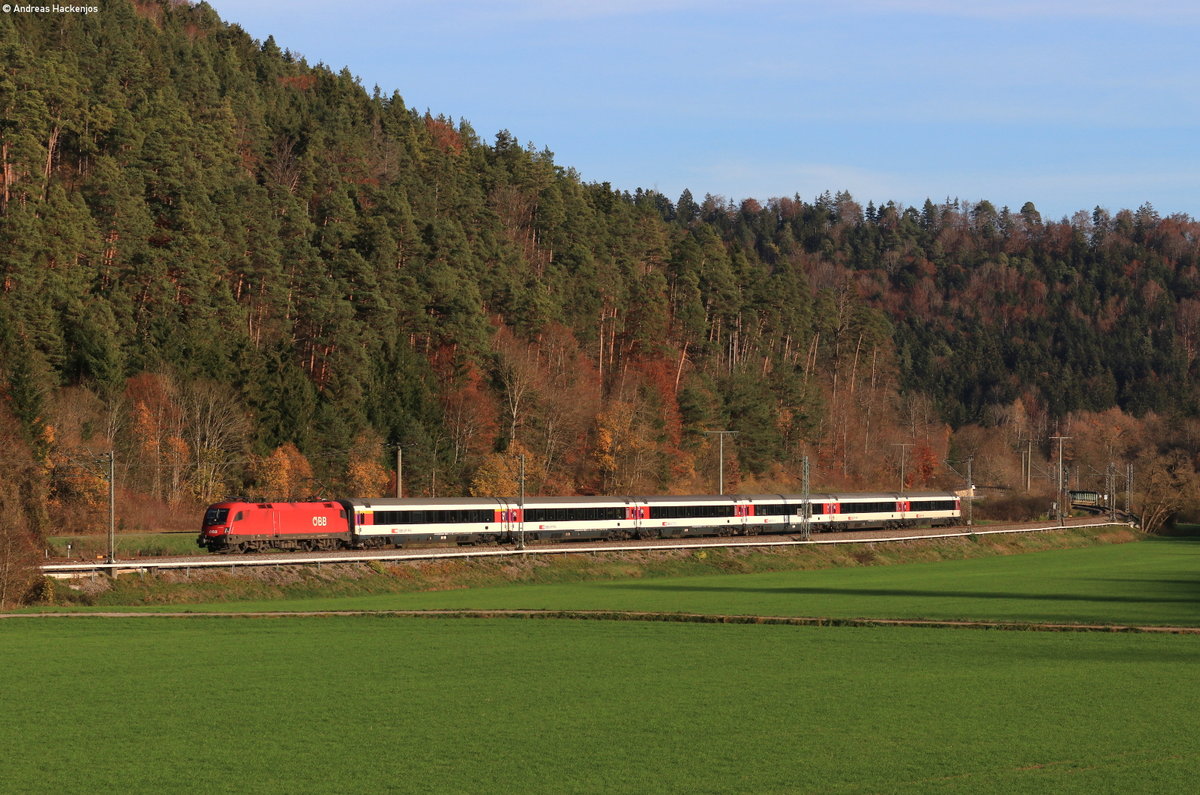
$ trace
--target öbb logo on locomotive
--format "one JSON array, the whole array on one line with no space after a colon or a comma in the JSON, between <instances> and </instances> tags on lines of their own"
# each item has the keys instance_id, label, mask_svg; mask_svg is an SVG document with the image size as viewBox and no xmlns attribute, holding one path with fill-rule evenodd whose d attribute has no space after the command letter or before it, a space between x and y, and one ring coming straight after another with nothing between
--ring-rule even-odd
<instances>
[{"instance_id":1,"label":"\u00f6bb logo on locomotive","mask_svg":"<svg viewBox=\"0 0 1200 795\"><path fill-rule=\"evenodd\" d=\"M399 547L452 543L460 545L544 541L667 538L794 533L807 526L812 532L955 525L961 519L961 500L954 492L909 492L796 495L703 495L691 496L531 497L522 502L496 498L335 499L305 502L264 502L230 501L213 504L206 511L197 545L214 552Z\"/></svg>"}]
</instances>

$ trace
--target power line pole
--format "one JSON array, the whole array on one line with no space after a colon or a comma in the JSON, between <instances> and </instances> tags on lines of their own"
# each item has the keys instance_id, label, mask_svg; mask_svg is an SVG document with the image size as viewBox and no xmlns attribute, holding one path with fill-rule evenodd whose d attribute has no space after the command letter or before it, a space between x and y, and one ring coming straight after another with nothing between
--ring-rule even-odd
<instances>
[{"instance_id":1,"label":"power line pole","mask_svg":"<svg viewBox=\"0 0 1200 795\"><path fill-rule=\"evenodd\" d=\"M519 501L519 540L518 549L525 549L525 520L524 513L525 491L525 454L520 454L520 465L519 482L520 486Z\"/></svg>"},{"instance_id":2,"label":"power line pole","mask_svg":"<svg viewBox=\"0 0 1200 795\"><path fill-rule=\"evenodd\" d=\"M810 465L808 456L804 456L802 460L802 533L804 540L809 540L811 532L810 471Z\"/></svg>"},{"instance_id":3,"label":"power line pole","mask_svg":"<svg viewBox=\"0 0 1200 795\"><path fill-rule=\"evenodd\" d=\"M1133 515L1132 510L1132 495L1134 472L1133 464L1129 462L1126 468L1126 480L1125 510L1128 517L1132 519Z\"/></svg>"},{"instance_id":4,"label":"power line pole","mask_svg":"<svg viewBox=\"0 0 1200 795\"><path fill-rule=\"evenodd\" d=\"M396 459L396 484L395 495L397 499L402 499L402 447L398 444L395 445Z\"/></svg>"},{"instance_id":5,"label":"power line pole","mask_svg":"<svg viewBox=\"0 0 1200 795\"><path fill-rule=\"evenodd\" d=\"M1109 510L1109 517L1112 522L1116 522L1116 497L1115 493L1116 485L1116 469L1114 464L1110 461L1106 467L1106 478L1105 485L1107 506Z\"/></svg>"},{"instance_id":6,"label":"power line pole","mask_svg":"<svg viewBox=\"0 0 1200 795\"><path fill-rule=\"evenodd\" d=\"M1063 442L1073 437L1057 436L1052 436L1051 439L1058 441L1058 492L1056 501L1059 525L1063 526L1065 522L1064 507L1064 501L1065 495L1064 491L1063 468Z\"/></svg>"},{"instance_id":7,"label":"power line pole","mask_svg":"<svg viewBox=\"0 0 1200 795\"><path fill-rule=\"evenodd\" d=\"M965 459L966 467L966 472L965 476L967 495L966 493L967 509L966 526L973 526L973 509L974 487L972 471L973 463L973 456ZM946 461L946 465L957 474L963 477L963 473L959 472L955 469L950 461Z\"/></svg>"},{"instance_id":8,"label":"power line pole","mask_svg":"<svg viewBox=\"0 0 1200 795\"><path fill-rule=\"evenodd\" d=\"M1021 483L1023 484L1025 480L1026 474L1026 455L1024 449L1018 449L1018 451L1020 458L1022 470L1021 475Z\"/></svg>"},{"instance_id":9,"label":"power line pole","mask_svg":"<svg viewBox=\"0 0 1200 795\"><path fill-rule=\"evenodd\" d=\"M975 488L972 471L973 463L973 457L967 458L967 476L968 498L968 505L967 526L973 526L973 504Z\"/></svg>"},{"instance_id":10,"label":"power line pole","mask_svg":"<svg viewBox=\"0 0 1200 795\"><path fill-rule=\"evenodd\" d=\"M65 453L74 465L96 476L107 479L109 496L107 538L107 557L106 561L109 565L115 562L115 451L111 449L102 453L93 453L87 450L70 452ZM107 462L107 467L98 471L94 465Z\"/></svg>"},{"instance_id":11,"label":"power line pole","mask_svg":"<svg viewBox=\"0 0 1200 795\"><path fill-rule=\"evenodd\" d=\"M906 454L907 448L914 445L911 443L894 443L892 446L901 448L900 469L900 487L899 491L902 496L905 489L905 472Z\"/></svg>"},{"instance_id":12,"label":"power line pole","mask_svg":"<svg viewBox=\"0 0 1200 795\"><path fill-rule=\"evenodd\" d=\"M1026 465L1025 488L1025 493L1029 494L1031 487L1032 459L1032 439L1027 440Z\"/></svg>"},{"instance_id":13,"label":"power line pole","mask_svg":"<svg viewBox=\"0 0 1200 795\"><path fill-rule=\"evenodd\" d=\"M108 557L107 562L110 564L115 563L115 452L111 450L100 456L101 460L107 458L108 466L109 504L108 543Z\"/></svg>"},{"instance_id":14,"label":"power line pole","mask_svg":"<svg viewBox=\"0 0 1200 795\"><path fill-rule=\"evenodd\" d=\"M724 464L724 439L726 435L737 435L739 432L727 430L719 430L715 431L703 431L707 435L718 435L719 441L718 494L724 495L724 480L723 476Z\"/></svg>"}]
</instances>

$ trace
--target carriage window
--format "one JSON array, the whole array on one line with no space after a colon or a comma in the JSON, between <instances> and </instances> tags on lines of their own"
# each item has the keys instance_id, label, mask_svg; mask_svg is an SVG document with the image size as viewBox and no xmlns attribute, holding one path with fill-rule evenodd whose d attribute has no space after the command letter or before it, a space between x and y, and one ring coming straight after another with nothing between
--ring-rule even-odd
<instances>
[{"instance_id":1,"label":"carriage window","mask_svg":"<svg viewBox=\"0 0 1200 795\"><path fill-rule=\"evenodd\" d=\"M678 519L693 518L712 518L731 517L735 516L735 505L694 505L668 506L651 506L650 518Z\"/></svg>"}]
</instances>

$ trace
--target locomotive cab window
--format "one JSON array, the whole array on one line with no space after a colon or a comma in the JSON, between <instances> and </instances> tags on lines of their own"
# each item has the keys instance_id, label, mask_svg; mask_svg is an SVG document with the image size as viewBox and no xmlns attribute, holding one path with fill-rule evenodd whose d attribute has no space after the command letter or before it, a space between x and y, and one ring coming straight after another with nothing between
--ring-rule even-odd
<instances>
[{"instance_id":1,"label":"locomotive cab window","mask_svg":"<svg viewBox=\"0 0 1200 795\"><path fill-rule=\"evenodd\" d=\"M223 524L228 517L229 509L225 508L211 508L206 511L204 522L205 525L214 525Z\"/></svg>"},{"instance_id":2,"label":"locomotive cab window","mask_svg":"<svg viewBox=\"0 0 1200 795\"><path fill-rule=\"evenodd\" d=\"M243 518L243 512L239 511L235 516L233 520L234 522L241 521Z\"/></svg>"}]
</instances>

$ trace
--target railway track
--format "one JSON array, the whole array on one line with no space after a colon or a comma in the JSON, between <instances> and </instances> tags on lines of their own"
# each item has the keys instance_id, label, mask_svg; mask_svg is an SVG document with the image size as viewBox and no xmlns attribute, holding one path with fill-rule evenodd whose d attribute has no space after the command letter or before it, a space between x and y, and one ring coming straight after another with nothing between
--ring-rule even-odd
<instances>
[{"instance_id":1,"label":"railway track","mask_svg":"<svg viewBox=\"0 0 1200 795\"><path fill-rule=\"evenodd\" d=\"M565 542L529 544L524 548L489 546L375 550L349 550L315 553L275 553L240 555L203 555L180 557L146 557L105 562L51 561L40 567L44 574L54 577L71 577L170 570L211 569L295 565L321 565L378 561L404 561L498 557L518 555L587 554L654 550L755 547L763 548L813 545L879 543L1011 533L1045 532L1061 529L1057 521L966 527L858 531L835 533L815 533L806 539L799 533L715 538L635 540L616 542ZM1086 517L1066 520L1063 526L1072 527L1118 524L1104 518Z\"/></svg>"}]
</instances>

